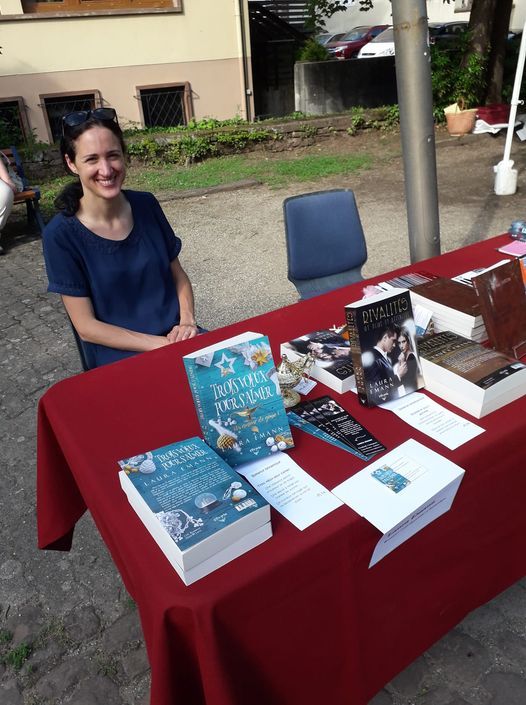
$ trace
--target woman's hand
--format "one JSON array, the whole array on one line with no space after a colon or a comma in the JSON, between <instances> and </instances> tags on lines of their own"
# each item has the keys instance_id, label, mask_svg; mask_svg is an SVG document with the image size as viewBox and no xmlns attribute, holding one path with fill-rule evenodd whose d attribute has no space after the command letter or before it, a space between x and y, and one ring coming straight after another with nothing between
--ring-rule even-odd
<instances>
[{"instance_id":1,"label":"woman's hand","mask_svg":"<svg viewBox=\"0 0 526 705\"><path fill-rule=\"evenodd\" d=\"M198 332L197 325L190 323L181 323L173 327L174 328L167 334L168 342L173 343L192 338L196 336Z\"/></svg>"}]
</instances>

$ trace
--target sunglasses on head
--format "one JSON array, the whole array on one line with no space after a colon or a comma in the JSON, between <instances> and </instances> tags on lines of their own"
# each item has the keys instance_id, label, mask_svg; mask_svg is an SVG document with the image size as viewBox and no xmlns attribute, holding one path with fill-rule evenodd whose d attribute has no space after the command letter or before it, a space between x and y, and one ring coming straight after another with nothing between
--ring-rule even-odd
<instances>
[{"instance_id":1,"label":"sunglasses on head","mask_svg":"<svg viewBox=\"0 0 526 705\"><path fill-rule=\"evenodd\" d=\"M109 122L114 121L118 124L116 111L112 108L106 108L102 107L91 110L85 110L75 111L67 114L62 117L62 127L64 132L65 128L72 128L83 124L91 118Z\"/></svg>"}]
</instances>

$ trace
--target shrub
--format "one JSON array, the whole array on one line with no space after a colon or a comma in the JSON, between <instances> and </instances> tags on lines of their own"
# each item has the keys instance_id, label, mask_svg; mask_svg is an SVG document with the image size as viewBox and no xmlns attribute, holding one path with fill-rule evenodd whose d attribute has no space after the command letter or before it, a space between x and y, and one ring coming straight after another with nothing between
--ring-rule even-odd
<instances>
[{"instance_id":1,"label":"shrub","mask_svg":"<svg viewBox=\"0 0 526 705\"><path fill-rule=\"evenodd\" d=\"M309 38L300 50L298 54L298 61L324 61L329 60L331 56L325 47L320 44L313 38Z\"/></svg>"},{"instance_id":2,"label":"shrub","mask_svg":"<svg viewBox=\"0 0 526 705\"><path fill-rule=\"evenodd\" d=\"M458 50L450 50L434 45L431 49L432 85L435 117L443 120L443 109L450 104L463 101L466 108L477 107L480 103L486 82L487 57L476 53L470 53L465 64L463 62L464 53L467 46L467 37L463 37Z\"/></svg>"}]
</instances>

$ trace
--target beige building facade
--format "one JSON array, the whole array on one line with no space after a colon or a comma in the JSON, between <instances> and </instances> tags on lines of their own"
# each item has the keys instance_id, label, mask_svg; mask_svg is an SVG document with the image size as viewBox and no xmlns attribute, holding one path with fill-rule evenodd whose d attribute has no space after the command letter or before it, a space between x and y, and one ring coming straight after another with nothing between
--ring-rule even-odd
<instances>
[{"instance_id":1,"label":"beige building facade","mask_svg":"<svg viewBox=\"0 0 526 705\"><path fill-rule=\"evenodd\" d=\"M143 127L185 123L191 118L213 117L225 119L237 116L249 119L253 116L247 0L0 0L0 42L2 49L0 64L0 109L17 105L22 126L39 140L49 142L57 140L60 129L60 116L67 111L102 106L112 106L116 109L121 125Z\"/></svg>"}]
</instances>

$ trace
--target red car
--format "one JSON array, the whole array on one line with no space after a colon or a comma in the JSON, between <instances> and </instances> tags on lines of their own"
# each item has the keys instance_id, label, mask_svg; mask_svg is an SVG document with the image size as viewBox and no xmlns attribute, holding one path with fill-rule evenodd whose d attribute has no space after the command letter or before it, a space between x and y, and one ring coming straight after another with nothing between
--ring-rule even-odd
<instances>
[{"instance_id":1,"label":"red car","mask_svg":"<svg viewBox=\"0 0 526 705\"><path fill-rule=\"evenodd\" d=\"M356 57L360 49L388 27L388 25L377 25L373 26L359 26L354 28L342 37L339 41L334 42L330 42L325 46L329 52L334 58L343 59L347 59Z\"/></svg>"}]
</instances>

